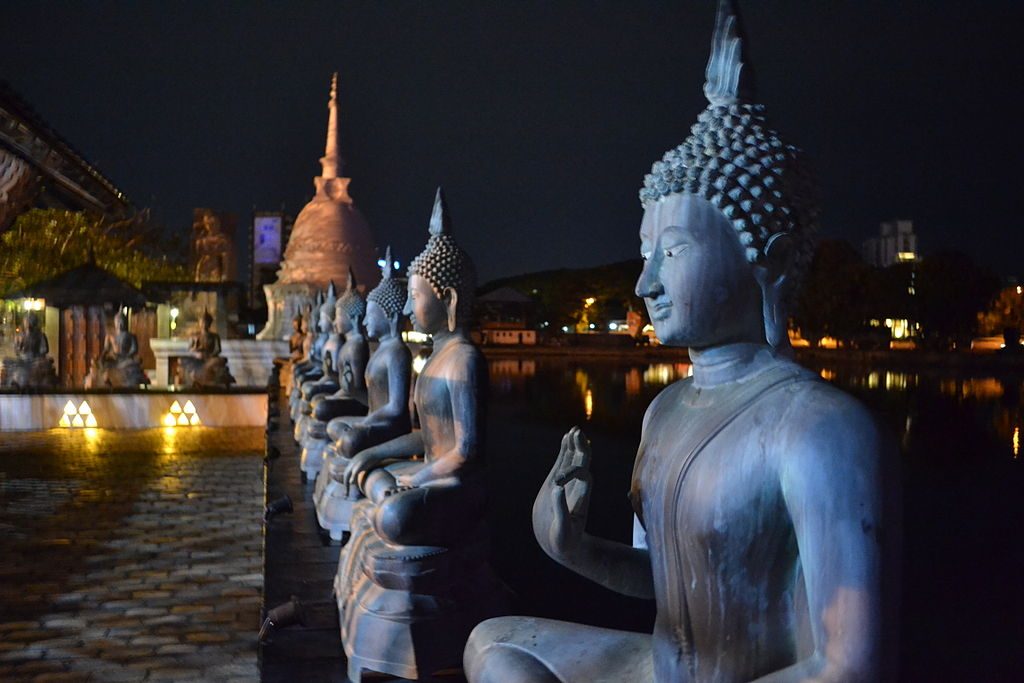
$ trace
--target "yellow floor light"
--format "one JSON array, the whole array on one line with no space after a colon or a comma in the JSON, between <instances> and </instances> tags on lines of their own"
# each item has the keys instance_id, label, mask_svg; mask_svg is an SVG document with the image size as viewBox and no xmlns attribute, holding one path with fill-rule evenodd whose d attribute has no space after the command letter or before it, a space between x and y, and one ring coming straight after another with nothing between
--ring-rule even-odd
<instances>
[{"instance_id":1,"label":"yellow floor light","mask_svg":"<svg viewBox=\"0 0 1024 683\"><path fill-rule=\"evenodd\" d=\"M76 407L73 400L69 399L63 409L63 413L58 422L58 426L64 428L81 428L85 427L94 428L98 427L98 421L87 401L83 401Z\"/></svg>"},{"instance_id":2,"label":"yellow floor light","mask_svg":"<svg viewBox=\"0 0 1024 683\"><path fill-rule=\"evenodd\" d=\"M183 406L178 400L174 400L169 408L167 413L162 416L161 423L164 427L170 428L192 426L198 426L202 424L196 408L191 400L186 400Z\"/></svg>"}]
</instances>

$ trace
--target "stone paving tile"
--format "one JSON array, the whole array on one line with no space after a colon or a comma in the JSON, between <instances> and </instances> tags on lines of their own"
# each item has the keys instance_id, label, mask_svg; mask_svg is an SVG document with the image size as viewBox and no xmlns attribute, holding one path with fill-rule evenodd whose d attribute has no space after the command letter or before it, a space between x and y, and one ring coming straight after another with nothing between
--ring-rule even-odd
<instances>
[{"instance_id":1,"label":"stone paving tile","mask_svg":"<svg viewBox=\"0 0 1024 683\"><path fill-rule=\"evenodd\" d=\"M60 430L0 435L0 681L258 680L256 644L262 593L263 430L257 429L200 429L123 432L100 430Z\"/></svg>"}]
</instances>

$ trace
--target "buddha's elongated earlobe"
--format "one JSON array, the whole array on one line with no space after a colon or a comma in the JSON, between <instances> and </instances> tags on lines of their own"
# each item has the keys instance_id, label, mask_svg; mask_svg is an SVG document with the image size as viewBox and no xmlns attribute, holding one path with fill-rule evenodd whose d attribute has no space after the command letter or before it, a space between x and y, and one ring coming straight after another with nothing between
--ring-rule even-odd
<instances>
[{"instance_id":1,"label":"buddha's elongated earlobe","mask_svg":"<svg viewBox=\"0 0 1024 683\"><path fill-rule=\"evenodd\" d=\"M447 323L449 332L454 332L457 325L457 316L458 294L454 288L449 287L445 289L442 301L445 303L447 311Z\"/></svg>"}]
</instances>

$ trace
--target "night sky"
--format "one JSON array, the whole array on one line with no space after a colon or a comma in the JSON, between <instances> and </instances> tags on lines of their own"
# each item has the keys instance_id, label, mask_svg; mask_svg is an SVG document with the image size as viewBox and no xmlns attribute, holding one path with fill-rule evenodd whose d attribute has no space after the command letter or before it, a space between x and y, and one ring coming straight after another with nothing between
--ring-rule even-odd
<instances>
[{"instance_id":1,"label":"night sky","mask_svg":"<svg viewBox=\"0 0 1024 683\"><path fill-rule=\"evenodd\" d=\"M711 0L667 2L203 2L7 2L0 14L0 72L50 124L128 195L184 240L195 205L232 211L246 224L252 208L299 210L312 194L324 142L330 73L339 70L342 154L356 204L368 219L380 248L391 242L403 264L424 245L435 186L445 186L457 236L477 261L481 281L522 272L608 263L636 256L641 212L636 193L651 163L682 140L706 102L701 91L715 9ZM760 96L775 127L804 150L818 173L824 204L823 235L860 242L888 218L912 218L924 252L959 247L1004 275L1024 274L1019 182L1022 176L1021 81L1024 63L1019 45L1024 3L1014 1L749 0L741 3Z\"/></svg>"}]
</instances>

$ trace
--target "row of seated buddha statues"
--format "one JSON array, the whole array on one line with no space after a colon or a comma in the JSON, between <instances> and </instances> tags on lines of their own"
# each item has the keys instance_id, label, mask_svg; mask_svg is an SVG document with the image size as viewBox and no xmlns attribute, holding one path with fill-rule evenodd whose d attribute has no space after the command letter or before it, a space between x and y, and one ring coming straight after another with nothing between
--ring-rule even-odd
<instances>
[{"instance_id":1,"label":"row of seated buddha statues","mask_svg":"<svg viewBox=\"0 0 1024 683\"><path fill-rule=\"evenodd\" d=\"M350 680L358 681L367 670L416 680L461 664L465 643L473 627L484 619L508 612L508 592L488 565L483 468L486 362L469 338L466 325L472 306L476 275L470 258L454 240L443 192L437 190L426 249L410 263L408 284L392 276L389 250L381 283L368 294L364 307L351 301L335 311L334 329L364 344L367 336L377 343L364 367L366 408L361 415L317 411L341 410L329 402L353 399L338 392L308 400L304 384L299 399L310 403L312 425L325 422L326 438L313 492L319 522L335 538L351 533L341 553L334 587ZM412 355L400 336L405 316L410 316L414 329L432 337L432 352L412 387ZM364 357L339 350L337 372L342 378L353 359ZM307 427L305 452L309 457L312 443L321 426ZM349 323L339 326L337 315L344 315ZM413 430L412 413L418 417L419 428Z\"/></svg>"},{"instance_id":2,"label":"row of seated buddha statues","mask_svg":"<svg viewBox=\"0 0 1024 683\"><path fill-rule=\"evenodd\" d=\"M326 292L318 294L314 300L312 308L307 313L306 330L297 359L292 361L291 368L289 403L289 411L293 422L297 424L302 413L302 387L304 383L321 381L321 384L335 381L324 370L324 349L328 346L328 351L335 353L340 345L339 339L334 329L336 295L335 284L331 282ZM330 391L336 391L338 387L334 386Z\"/></svg>"},{"instance_id":3,"label":"row of seated buddha statues","mask_svg":"<svg viewBox=\"0 0 1024 683\"><path fill-rule=\"evenodd\" d=\"M368 409L367 387L365 375L371 349L364 328L368 302L358 290L354 274L350 269L346 289L336 300L333 322L333 343L329 340L324 349L322 363L324 374L321 379L303 384L299 418L296 423L294 437L301 447L301 466L305 477L310 480L317 476L323 460L323 452L328 444L327 425L333 419L344 416L366 416Z\"/></svg>"},{"instance_id":4,"label":"row of seated buddha statues","mask_svg":"<svg viewBox=\"0 0 1024 683\"><path fill-rule=\"evenodd\" d=\"M23 389L52 388L58 383L53 361L49 356L49 344L46 336L40 327L40 320L34 311L29 311L24 318L22 329L15 335L14 356L0 359L0 388Z\"/></svg>"},{"instance_id":5,"label":"row of seated buddha statues","mask_svg":"<svg viewBox=\"0 0 1024 683\"><path fill-rule=\"evenodd\" d=\"M316 478L313 495L319 525L335 540L341 540L350 529L352 504L363 496L358 487L345 485L343 476L354 456L369 448L411 432L412 428L409 403L412 368L411 352L401 337L407 295L405 282L392 276L392 256L388 247L381 282L366 296L365 335L378 343L365 368L365 378L368 404L366 416L344 415L331 418L326 427L326 437L319 446L304 445L302 454L304 470L311 471L307 463L311 453L322 452L323 460ZM325 407L317 406L313 412L320 413ZM331 416L316 414L318 420Z\"/></svg>"},{"instance_id":6,"label":"row of seated buddha statues","mask_svg":"<svg viewBox=\"0 0 1024 683\"><path fill-rule=\"evenodd\" d=\"M342 548L334 587L349 678L358 683L366 670L418 680L461 662L470 683L710 682L895 681L900 532L898 454L871 414L858 402L793 361L787 333L789 304L810 261L819 213L801 154L768 125L764 107L754 101L753 81L734 0L720 0L704 90L709 103L684 142L655 163L641 190L640 250L644 262L636 286L662 344L687 348L694 373L664 389L647 408L628 492L635 512L632 542L602 538L587 531L588 508L593 487L591 443L578 428L569 429L533 504L532 525L538 545L556 563L615 592L655 602L653 634L629 632L530 616L507 616L506 594L487 563L483 472L486 363L465 332L475 279L471 261L454 240L442 194L435 201L427 247L409 266L407 311L416 330L433 337L432 352L411 390L418 429L412 429L391 392L406 392L404 352L380 357L388 372L369 365L370 416L388 405L386 436L358 418L340 417L326 427L332 440L315 491L318 500L346 497L351 537ZM384 342L400 322L391 303L379 306L388 326L367 310L367 332Z\"/></svg>"}]
</instances>

